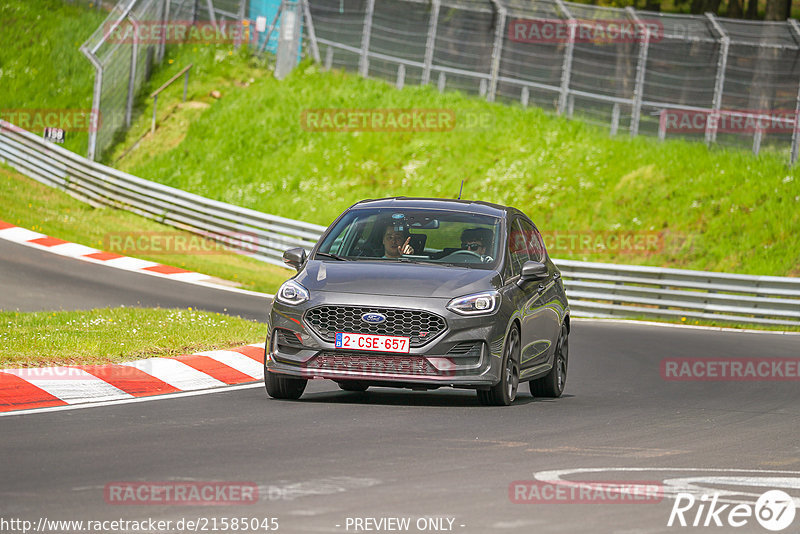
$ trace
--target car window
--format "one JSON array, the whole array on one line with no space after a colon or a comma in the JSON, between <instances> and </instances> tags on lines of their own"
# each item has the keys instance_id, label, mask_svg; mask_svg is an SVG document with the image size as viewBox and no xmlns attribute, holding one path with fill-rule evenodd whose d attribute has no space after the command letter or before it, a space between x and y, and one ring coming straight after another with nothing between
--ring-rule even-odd
<instances>
[{"instance_id":1,"label":"car window","mask_svg":"<svg viewBox=\"0 0 800 534\"><path fill-rule=\"evenodd\" d=\"M319 259L335 260L324 254L330 254L352 261L394 261L448 264L479 268L495 268L502 244L498 242L501 220L497 217L467 212L427 209L356 208L349 211L326 233L318 249Z\"/></svg>"},{"instance_id":2,"label":"car window","mask_svg":"<svg viewBox=\"0 0 800 534\"><path fill-rule=\"evenodd\" d=\"M508 275L512 277L520 275L522 266L529 258L527 251L527 241L524 233L520 225L520 219L516 218L513 222L510 228L508 240L508 260L507 265L508 271Z\"/></svg>"},{"instance_id":3,"label":"car window","mask_svg":"<svg viewBox=\"0 0 800 534\"><path fill-rule=\"evenodd\" d=\"M530 222L525 219L518 219L525 242L526 251L529 259L534 261L543 262L545 255L545 251L541 236L537 229Z\"/></svg>"}]
</instances>

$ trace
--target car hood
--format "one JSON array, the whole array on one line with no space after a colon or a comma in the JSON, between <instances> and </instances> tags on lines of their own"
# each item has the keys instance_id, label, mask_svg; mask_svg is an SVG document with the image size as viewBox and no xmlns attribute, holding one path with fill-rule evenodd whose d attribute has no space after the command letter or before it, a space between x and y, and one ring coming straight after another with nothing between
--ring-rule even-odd
<instances>
[{"instance_id":1,"label":"car hood","mask_svg":"<svg viewBox=\"0 0 800 534\"><path fill-rule=\"evenodd\" d=\"M310 259L295 280L312 292L319 291L394 296L449 298L497 288L502 284L497 271L459 267L400 263L357 262L329 262Z\"/></svg>"}]
</instances>

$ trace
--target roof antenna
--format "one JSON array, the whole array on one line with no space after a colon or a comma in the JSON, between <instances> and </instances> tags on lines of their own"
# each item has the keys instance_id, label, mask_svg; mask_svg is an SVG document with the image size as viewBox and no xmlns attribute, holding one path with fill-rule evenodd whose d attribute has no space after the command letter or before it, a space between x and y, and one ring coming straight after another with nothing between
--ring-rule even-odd
<instances>
[{"instance_id":1,"label":"roof antenna","mask_svg":"<svg viewBox=\"0 0 800 534\"><path fill-rule=\"evenodd\" d=\"M462 179L461 183L460 192L459 190L458 200L462 200L461 199L463 188L464 180Z\"/></svg>"}]
</instances>

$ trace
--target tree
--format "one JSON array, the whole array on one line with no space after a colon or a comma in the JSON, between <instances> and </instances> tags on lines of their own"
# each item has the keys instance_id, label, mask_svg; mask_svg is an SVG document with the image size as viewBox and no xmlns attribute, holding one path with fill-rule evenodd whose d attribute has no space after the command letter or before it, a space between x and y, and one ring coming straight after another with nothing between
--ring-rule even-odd
<instances>
[{"instance_id":1,"label":"tree","mask_svg":"<svg viewBox=\"0 0 800 534\"><path fill-rule=\"evenodd\" d=\"M743 14L742 3L738 0L729 0L729 3L726 15L727 17L736 18L742 18Z\"/></svg>"},{"instance_id":2,"label":"tree","mask_svg":"<svg viewBox=\"0 0 800 534\"><path fill-rule=\"evenodd\" d=\"M766 9L765 20L778 21L782 21L787 19L789 15L789 11L791 4L786 2L786 0L767 0L766 5Z\"/></svg>"}]
</instances>

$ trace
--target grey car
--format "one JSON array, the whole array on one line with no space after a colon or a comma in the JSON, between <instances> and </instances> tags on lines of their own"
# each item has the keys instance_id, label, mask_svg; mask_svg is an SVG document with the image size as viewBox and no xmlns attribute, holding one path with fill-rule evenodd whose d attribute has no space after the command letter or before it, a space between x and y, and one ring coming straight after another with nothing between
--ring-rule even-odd
<instances>
[{"instance_id":1,"label":"grey car","mask_svg":"<svg viewBox=\"0 0 800 534\"><path fill-rule=\"evenodd\" d=\"M310 253L298 247L284 252L284 261L299 272L279 288L269 312L267 346L265 353L265 387L271 398L298 399L311 378L331 379L345 391L364 391L371 386L396 387L423 390L447 387L475 389L484 405L509 405L514 401L520 382L528 382L532 396L560 397L565 387L568 363L569 307L559 271L548 256L540 232L526 215L515 208L482 202L404 197L362 201L350 207L327 229Z\"/></svg>"}]
</instances>

